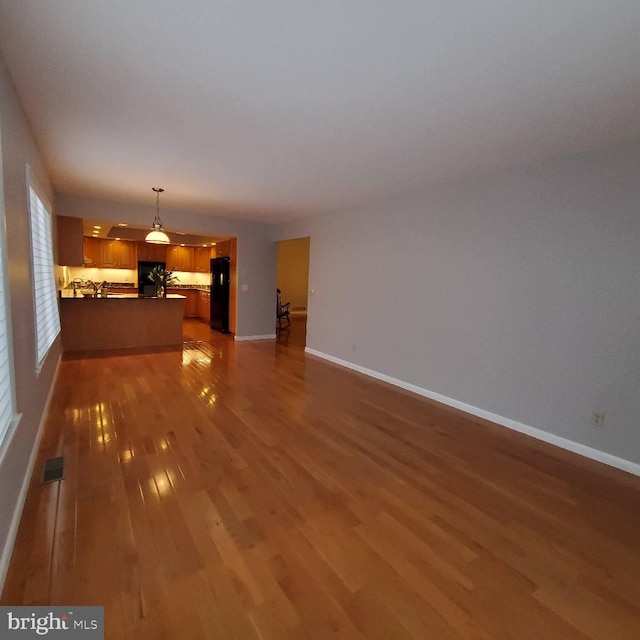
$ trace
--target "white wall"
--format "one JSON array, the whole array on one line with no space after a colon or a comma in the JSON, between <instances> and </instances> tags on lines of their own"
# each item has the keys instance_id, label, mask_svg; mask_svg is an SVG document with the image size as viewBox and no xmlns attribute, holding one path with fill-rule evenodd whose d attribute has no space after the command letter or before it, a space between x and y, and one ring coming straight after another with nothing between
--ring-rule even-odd
<instances>
[{"instance_id":1,"label":"white wall","mask_svg":"<svg viewBox=\"0 0 640 640\"><path fill-rule=\"evenodd\" d=\"M60 339L56 340L44 363L40 374L36 375L34 312L32 293L29 215L25 166L29 164L31 171L53 203L53 194L37 146L2 58L0 56L0 128L6 233L9 306L12 327L17 411L23 415L10 440L0 451L0 585L1 589L21 506L22 491L29 479L29 464L54 378L60 352Z\"/></svg>"},{"instance_id":2,"label":"white wall","mask_svg":"<svg viewBox=\"0 0 640 640\"><path fill-rule=\"evenodd\" d=\"M273 335L275 330L274 303L276 284L277 245L272 238L272 229L267 224L201 214L180 210L172 210L165 207L162 211L162 218L166 228L208 235L237 236L238 283L239 287L237 298L237 337L244 338L256 336ZM126 223L145 227L151 224L156 214L154 205L144 206L58 194L56 198L56 210L59 215ZM239 289L242 284L247 286L246 292Z\"/></svg>"},{"instance_id":3,"label":"white wall","mask_svg":"<svg viewBox=\"0 0 640 640\"><path fill-rule=\"evenodd\" d=\"M640 463L640 142L565 158L502 176L402 196L325 217L313 217L279 226L277 239L311 235L310 288L307 348L377 372L499 417L504 424L514 421L634 463ZM605 412L604 428L598 429L589 423L593 411Z\"/></svg>"}]
</instances>

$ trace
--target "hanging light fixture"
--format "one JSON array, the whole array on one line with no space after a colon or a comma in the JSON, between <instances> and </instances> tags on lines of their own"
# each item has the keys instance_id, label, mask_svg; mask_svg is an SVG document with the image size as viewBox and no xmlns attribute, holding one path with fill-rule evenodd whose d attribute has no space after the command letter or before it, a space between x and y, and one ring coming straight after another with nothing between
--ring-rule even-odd
<instances>
[{"instance_id":1,"label":"hanging light fixture","mask_svg":"<svg viewBox=\"0 0 640 640\"><path fill-rule=\"evenodd\" d=\"M145 242L155 244L170 244L170 239L164 231L159 215L159 198L164 189L160 188L151 188L156 194L156 216L152 225L152 231L148 233L145 239Z\"/></svg>"}]
</instances>

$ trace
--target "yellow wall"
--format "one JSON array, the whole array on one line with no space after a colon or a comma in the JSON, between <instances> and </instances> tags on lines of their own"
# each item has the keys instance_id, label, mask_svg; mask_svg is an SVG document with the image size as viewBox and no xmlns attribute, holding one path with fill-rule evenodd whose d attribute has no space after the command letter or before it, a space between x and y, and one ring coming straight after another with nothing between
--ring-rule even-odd
<instances>
[{"instance_id":1,"label":"yellow wall","mask_svg":"<svg viewBox=\"0 0 640 640\"><path fill-rule=\"evenodd\" d=\"M278 242L278 253L277 286L282 290L282 302L291 301L291 312L306 311L307 305L310 241L309 237Z\"/></svg>"}]
</instances>

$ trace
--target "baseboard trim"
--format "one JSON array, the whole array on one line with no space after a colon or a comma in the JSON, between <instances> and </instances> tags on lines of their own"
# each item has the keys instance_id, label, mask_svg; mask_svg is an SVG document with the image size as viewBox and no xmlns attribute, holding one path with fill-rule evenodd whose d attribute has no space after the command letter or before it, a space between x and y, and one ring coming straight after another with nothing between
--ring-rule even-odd
<instances>
[{"instance_id":1,"label":"baseboard trim","mask_svg":"<svg viewBox=\"0 0 640 640\"><path fill-rule=\"evenodd\" d=\"M234 341L244 341L267 340L276 339L276 333L272 334L261 335L247 336L234 336Z\"/></svg>"},{"instance_id":2,"label":"baseboard trim","mask_svg":"<svg viewBox=\"0 0 640 640\"><path fill-rule=\"evenodd\" d=\"M16 503L8 533L0 559L0 597L3 593L7 574L15 543L21 519L29 488L39 450L40 443L48 415L56 384L61 360L61 354L57 362L51 386L44 407L37 432L26 468L21 487Z\"/></svg>"},{"instance_id":3,"label":"baseboard trim","mask_svg":"<svg viewBox=\"0 0 640 640\"><path fill-rule=\"evenodd\" d=\"M306 346L305 352L344 367L385 382L489 421L569 451L640 477L640 464L627 460L582 444L496 414L412 384L313 349Z\"/></svg>"}]
</instances>

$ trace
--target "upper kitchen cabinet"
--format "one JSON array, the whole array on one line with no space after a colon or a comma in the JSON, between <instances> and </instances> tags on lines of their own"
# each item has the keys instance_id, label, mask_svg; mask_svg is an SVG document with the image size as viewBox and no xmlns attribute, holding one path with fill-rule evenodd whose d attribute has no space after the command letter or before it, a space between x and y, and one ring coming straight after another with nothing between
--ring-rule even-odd
<instances>
[{"instance_id":1,"label":"upper kitchen cabinet","mask_svg":"<svg viewBox=\"0 0 640 640\"><path fill-rule=\"evenodd\" d=\"M101 242L99 238L91 237L84 237L83 242L83 264L87 267L101 267L100 244Z\"/></svg>"},{"instance_id":2,"label":"upper kitchen cabinet","mask_svg":"<svg viewBox=\"0 0 640 640\"><path fill-rule=\"evenodd\" d=\"M101 267L106 268L118 268L133 269L137 267L135 242L120 240L101 240Z\"/></svg>"},{"instance_id":3,"label":"upper kitchen cabinet","mask_svg":"<svg viewBox=\"0 0 640 640\"><path fill-rule=\"evenodd\" d=\"M137 243L137 252L139 261L162 262L167 262L167 246L163 245L153 244L141 241Z\"/></svg>"},{"instance_id":4,"label":"upper kitchen cabinet","mask_svg":"<svg viewBox=\"0 0 640 640\"><path fill-rule=\"evenodd\" d=\"M81 218L70 217L66 216L57 216L58 264L64 266L82 266L84 262L83 255L83 222Z\"/></svg>"},{"instance_id":5,"label":"upper kitchen cabinet","mask_svg":"<svg viewBox=\"0 0 640 640\"><path fill-rule=\"evenodd\" d=\"M231 241L225 241L217 242L215 248L215 257L231 257Z\"/></svg>"},{"instance_id":6,"label":"upper kitchen cabinet","mask_svg":"<svg viewBox=\"0 0 640 640\"><path fill-rule=\"evenodd\" d=\"M210 270L210 258L215 257L215 247L211 248L205 247L196 247L194 251L194 271L208 273Z\"/></svg>"},{"instance_id":7,"label":"upper kitchen cabinet","mask_svg":"<svg viewBox=\"0 0 640 640\"><path fill-rule=\"evenodd\" d=\"M194 251L193 247L185 247L178 245L170 245L167 249L167 256L166 261L168 270L175 271L194 271Z\"/></svg>"},{"instance_id":8,"label":"upper kitchen cabinet","mask_svg":"<svg viewBox=\"0 0 640 640\"><path fill-rule=\"evenodd\" d=\"M135 269L137 265L135 242L119 240L110 240L88 237L84 237L84 266L89 267L112 268Z\"/></svg>"}]
</instances>

